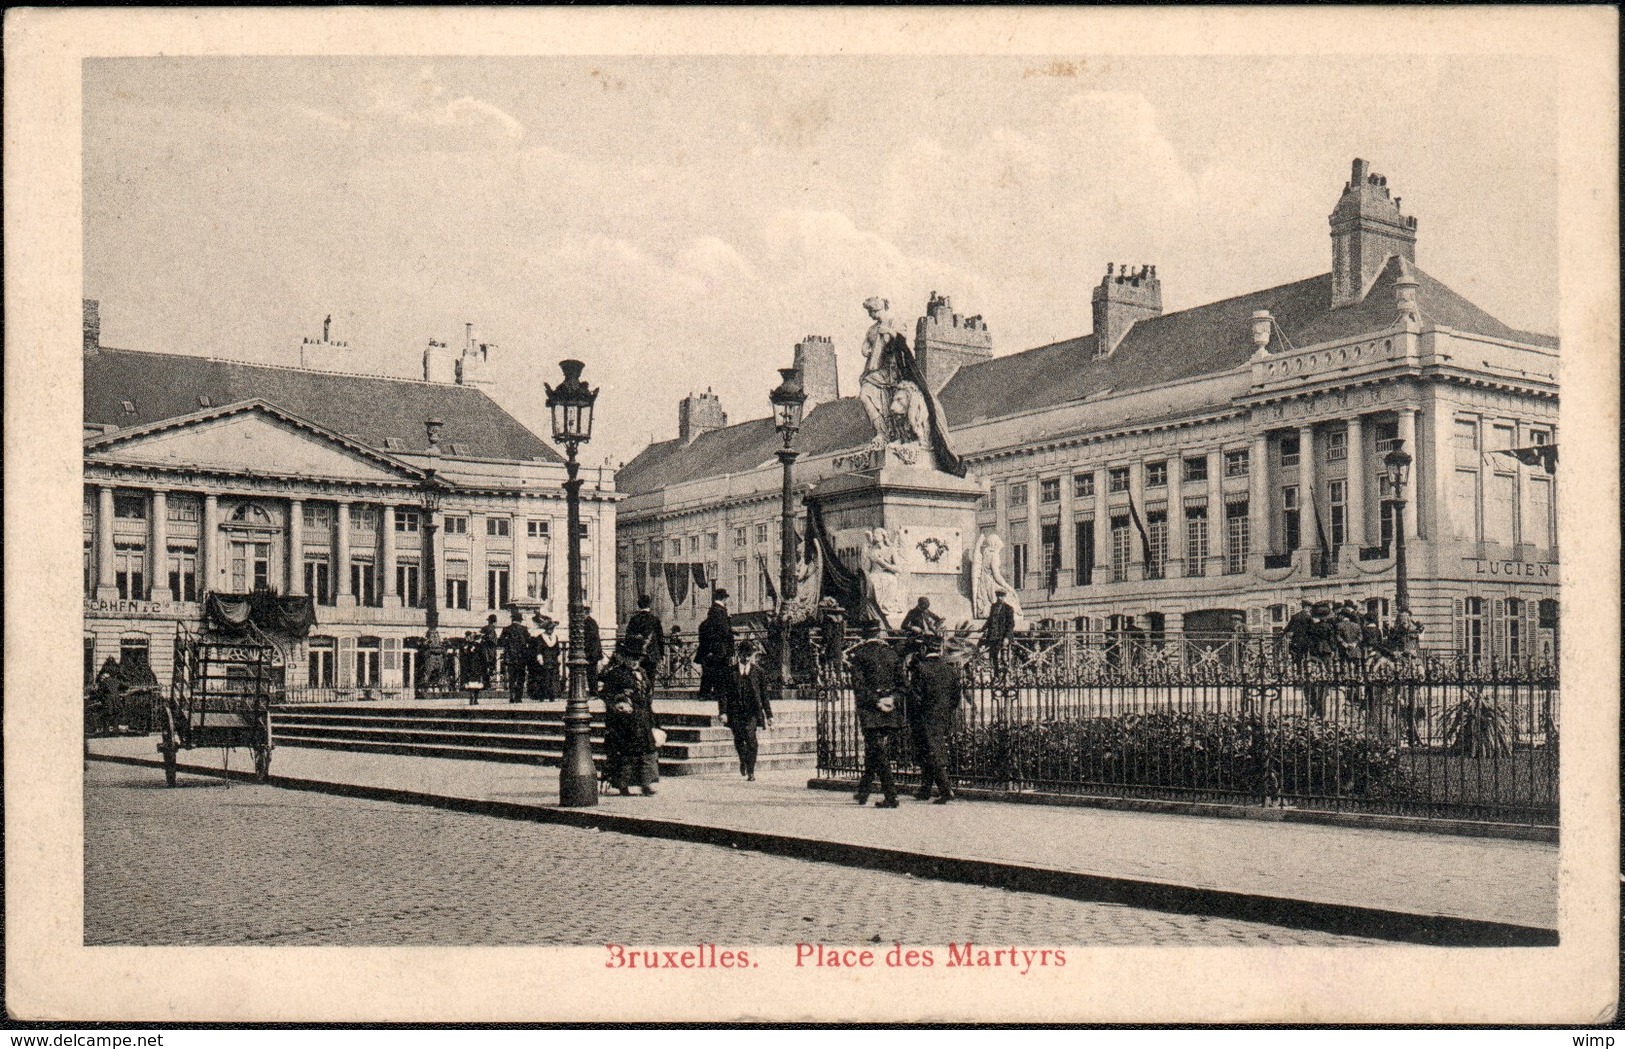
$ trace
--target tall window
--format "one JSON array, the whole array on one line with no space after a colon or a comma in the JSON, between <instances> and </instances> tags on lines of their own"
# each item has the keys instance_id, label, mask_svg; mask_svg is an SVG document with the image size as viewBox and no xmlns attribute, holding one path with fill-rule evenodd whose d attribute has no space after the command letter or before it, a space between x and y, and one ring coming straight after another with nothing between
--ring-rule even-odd
<instances>
[{"instance_id":1,"label":"tall window","mask_svg":"<svg viewBox=\"0 0 1625 1049\"><path fill-rule=\"evenodd\" d=\"M1129 491L1129 469L1126 467L1110 468L1108 475L1108 492L1113 493L1123 493Z\"/></svg>"},{"instance_id":2,"label":"tall window","mask_svg":"<svg viewBox=\"0 0 1625 1049\"><path fill-rule=\"evenodd\" d=\"M311 688L329 688L335 685L336 643L332 637L311 637L308 644L307 683Z\"/></svg>"},{"instance_id":3,"label":"tall window","mask_svg":"<svg viewBox=\"0 0 1625 1049\"><path fill-rule=\"evenodd\" d=\"M546 601L549 597L548 574L549 560L546 555L531 555L527 557L526 578L526 595L529 600Z\"/></svg>"},{"instance_id":4,"label":"tall window","mask_svg":"<svg viewBox=\"0 0 1625 1049\"><path fill-rule=\"evenodd\" d=\"M1384 550L1391 551L1393 547L1395 527L1395 505L1391 502L1385 500L1381 505L1379 516L1379 532L1380 544Z\"/></svg>"},{"instance_id":5,"label":"tall window","mask_svg":"<svg viewBox=\"0 0 1625 1049\"><path fill-rule=\"evenodd\" d=\"M1505 650L1500 654L1503 659L1514 660L1521 658L1523 654L1523 633L1522 629L1525 612L1524 602L1516 598L1509 598L1504 603L1504 628L1502 632L1505 640Z\"/></svg>"},{"instance_id":6,"label":"tall window","mask_svg":"<svg viewBox=\"0 0 1625 1049\"><path fill-rule=\"evenodd\" d=\"M1168 465L1166 461L1148 462L1145 467L1146 475L1146 487L1166 487L1168 479Z\"/></svg>"},{"instance_id":7,"label":"tall window","mask_svg":"<svg viewBox=\"0 0 1625 1049\"><path fill-rule=\"evenodd\" d=\"M1049 478L1040 480L1040 504L1047 504L1058 503L1060 498L1060 478Z\"/></svg>"},{"instance_id":8,"label":"tall window","mask_svg":"<svg viewBox=\"0 0 1625 1049\"><path fill-rule=\"evenodd\" d=\"M1091 585L1095 551L1095 522L1091 517L1075 521L1075 548L1077 561L1075 578L1077 585Z\"/></svg>"},{"instance_id":9,"label":"tall window","mask_svg":"<svg viewBox=\"0 0 1625 1049\"><path fill-rule=\"evenodd\" d=\"M510 602L510 588L511 568L509 564L493 562L488 564L486 593L488 610L496 610L506 607Z\"/></svg>"},{"instance_id":10,"label":"tall window","mask_svg":"<svg viewBox=\"0 0 1625 1049\"><path fill-rule=\"evenodd\" d=\"M197 552L195 548L188 547L170 546L167 553L168 563L168 584L171 600L178 602L184 601L189 602L198 600L197 579Z\"/></svg>"},{"instance_id":11,"label":"tall window","mask_svg":"<svg viewBox=\"0 0 1625 1049\"><path fill-rule=\"evenodd\" d=\"M1027 586L1026 577L1029 565L1029 549L1025 542L1011 545L1012 559L1012 585L1019 590Z\"/></svg>"},{"instance_id":12,"label":"tall window","mask_svg":"<svg viewBox=\"0 0 1625 1049\"><path fill-rule=\"evenodd\" d=\"M736 548L748 546L748 535L746 527L740 526L733 529L733 544Z\"/></svg>"},{"instance_id":13,"label":"tall window","mask_svg":"<svg viewBox=\"0 0 1625 1049\"><path fill-rule=\"evenodd\" d=\"M1225 508L1226 538L1226 574L1240 574L1245 572L1250 551L1250 533L1248 503L1244 501L1227 504Z\"/></svg>"},{"instance_id":14,"label":"tall window","mask_svg":"<svg viewBox=\"0 0 1625 1049\"><path fill-rule=\"evenodd\" d=\"M1249 475L1249 452L1245 449L1224 452L1224 476L1229 477L1244 477Z\"/></svg>"},{"instance_id":15,"label":"tall window","mask_svg":"<svg viewBox=\"0 0 1625 1049\"><path fill-rule=\"evenodd\" d=\"M88 596L94 596L97 580L96 576L94 548L91 538L87 537L83 541L83 575L84 593Z\"/></svg>"},{"instance_id":16,"label":"tall window","mask_svg":"<svg viewBox=\"0 0 1625 1049\"><path fill-rule=\"evenodd\" d=\"M688 536L688 551L691 555L699 553L699 535Z\"/></svg>"},{"instance_id":17,"label":"tall window","mask_svg":"<svg viewBox=\"0 0 1625 1049\"><path fill-rule=\"evenodd\" d=\"M1112 517L1110 524L1111 536L1111 565L1113 582L1121 582L1127 579L1129 565L1131 561L1130 522L1128 516Z\"/></svg>"},{"instance_id":18,"label":"tall window","mask_svg":"<svg viewBox=\"0 0 1625 1049\"><path fill-rule=\"evenodd\" d=\"M332 507L325 504L306 503L303 507L302 516L304 529L311 531L317 531L330 529L332 525Z\"/></svg>"},{"instance_id":19,"label":"tall window","mask_svg":"<svg viewBox=\"0 0 1625 1049\"><path fill-rule=\"evenodd\" d=\"M397 561L396 570L396 590L400 597L404 607L418 607L422 602L421 583L421 571L419 563L414 559L402 559Z\"/></svg>"},{"instance_id":20,"label":"tall window","mask_svg":"<svg viewBox=\"0 0 1625 1049\"><path fill-rule=\"evenodd\" d=\"M419 510L399 509L395 512L394 528L397 533L415 534L419 533L421 525L421 516Z\"/></svg>"},{"instance_id":21,"label":"tall window","mask_svg":"<svg viewBox=\"0 0 1625 1049\"><path fill-rule=\"evenodd\" d=\"M707 533L706 538L706 549L709 551L715 551L719 549L719 532L712 531Z\"/></svg>"},{"instance_id":22,"label":"tall window","mask_svg":"<svg viewBox=\"0 0 1625 1049\"><path fill-rule=\"evenodd\" d=\"M486 533L488 537L507 538L511 537L511 519L505 516L493 516L486 516Z\"/></svg>"},{"instance_id":23,"label":"tall window","mask_svg":"<svg viewBox=\"0 0 1625 1049\"><path fill-rule=\"evenodd\" d=\"M1093 498L1095 494L1095 476L1093 472L1076 474L1073 479L1074 493L1074 498Z\"/></svg>"},{"instance_id":24,"label":"tall window","mask_svg":"<svg viewBox=\"0 0 1625 1049\"><path fill-rule=\"evenodd\" d=\"M542 519L531 519L526 521L527 529L527 537L531 539L540 539L549 538L550 532L550 522Z\"/></svg>"},{"instance_id":25,"label":"tall window","mask_svg":"<svg viewBox=\"0 0 1625 1049\"><path fill-rule=\"evenodd\" d=\"M1187 458L1183 460L1183 480L1189 482L1204 481L1208 479L1208 462L1205 456Z\"/></svg>"},{"instance_id":26,"label":"tall window","mask_svg":"<svg viewBox=\"0 0 1625 1049\"><path fill-rule=\"evenodd\" d=\"M350 564L351 584L351 592L360 606L375 607L381 605L381 593L376 566L370 558L354 558Z\"/></svg>"},{"instance_id":27,"label":"tall window","mask_svg":"<svg viewBox=\"0 0 1625 1049\"><path fill-rule=\"evenodd\" d=\"M1323 436L1325 447L1325 457L1328 462L1347 460L1347 441L1348 435L1346 430L1334 430L1325 432Z\"/></svg>"},{"instance_id":28,"label":"tall window","mask_svg":"<svg viewBox=\"0 0 1625 1049\"><path fill-rule=\"evenodd\" d=\"M1028 503L1029 490L1026 481L1010 483L1008 490L1009 494L1008 505L1012 510L1021 507L1026 507Z\"/></svg>"},{"instance_id":29,"label":"tall window","mask_svg":"<svg viewBox=\"0 0 1625 1049\"><path fill-rule=\"evenodd\" d=\"M469 610L469 562L465 559L455 559L447 558L445 565L445 605L448 609L461 610Z\"/></svg>"},{"instance_id":30,"label":"tall window","mask_svg":"<svg viewBox=\"0 0 1625 1049\"><path fill-rule=\"evenodd\" d=\"M1145 521L1147 530L1150 559L1146 567L1146 578L1151 579L1165 579L1168 555L1169 539L1167 513L1164 511L1148 512Z\"/></svg>"},{"instance_id":31,"label":"tall window","mask_svg":"<svg viewBox=\"0 0 1625 1049\"><path fill-rule=\"evenodd\" d=\"M233 593L243 593L253 590L268 589L270 582L271 543L265 541L247 540L235 540L230 543L230 580Z\"/></svg>"},{"instance_id":32,"label":"tall window","mask_svg":"<svg viewBox=\"0 0 1625 1049\"><path fill-rule=\"evenodd\" d=\"M765 523L759 523L755 525L755 542L759 544L766 544L769 540L769 526Z\"/></svg>"},{"instance_id":33,"label":"tall window","mask_svg":"<svg viewBox=\"0 0 1625 1049\"><path fill-rule=\"evenodd\" d=\"M670 558L674 561L680 559L683 553L683 542L681 538L674 538L670 540Z\"/></svg>"},{"instance_id":34,"label":"tall window","mask_svg":"<svg viewBox=\"0 0 1625 1049\"><path fill-rule=\"evenodd\" d=\"M1186 511L1186 551L1185 574L1191 577L1199 577L1206 575L1206 562L1209 555L1209 525L1207 507L1190 507Z\"/></svg>"},{"instance_id":35,"label":"tall window","mask_svg":"<svg viewBox=\"0 0 1625 1049\"><path fill-rule=\"evenodd\" d=\"M1345 544L1347 531L1347 480L1331 480L1328 485L1330 510L1330 541L1334 550Z\"/></svg>"},{"instance_id":36,"label":"tall window","mask_svg":"<svg viewBox=\"0 0 1625 1049\"><path fill-rule=\"evenodd\" d=\"M133 665L137 660L141 663L150 665L150 640L145 636L128 636L120 639L120 660L127 666Z\"/></svg>"},{"instance_id":37,"label":"tall window","mask_svg":"<svg viewBox=\"0 0 1625 1049\"><path fill-rule=\"evenodd\" d=\"M1467 597L1463 603L1462 639L1463 653L1470 661L1476 662L1482 659L1484 646L1483 599L1479 597Z\"/></svg>"},{"instance_id":38,"label":"tall window","mask_svg":"<svg viewBox=\"0 0 1625 1049\"><path fill-rule=\"evenodd\" d=\"M1282 518L1283 534L1286 550L1290 552L1299 549L1301 544L1301 511L1299 501L1299 487L1294 485L1282 487Z\"/></svg>"},{"instance_id":39,"label":"tall window","mask_svg":"<svg viewBox=\"0 0 1625 1049\"><path fill-rule=\"evenodd\" d=\"M1486 493L1484 512L1485 521L1484 538L1489 542L1510 545L1516 541L1515 530L1516 501L1515 490L1516 481L1513 474L1492 470L1485 474ZM1513 464L1517 462L1503 455L1495 457Z\"/></svg>"},{"instance_id":40,"label":"tall window","mask_svg":"<svg viewBox=\"0 0 1625 1049\"><path fill-rule=\"evenodd\" d=\"M1044 523L1040 529L1041 561L1044 583L1047 586L1058 579L1061 555L1060 546L1060 523Z\"/></svg>"},{"instance_id":41,"label":"tall window","mask_svg":"<svg viewBox=\"0 0 1625 1049\"><path fill-rule=\"evenodd\" d=\"M144 494L122 493L115 493L114 500L114 518L121 519L146 520L147 516L147 498Z\"/></svg>"},{"instance_id":42,"label":"tall window","mask_svg":"<svg viewBox=\"0 0 1625 1049\"><path fill-rule=\"evenodd\" d=\"M329 562L326 556L306 554L304 565L304 590L317 604L330 605L334 603L334 591L332 585Z\"/></svg>"},{"instance_id":43,"label":"tall window","mask_svg":"<svg viewBox=\"0 0 1625 1049\"><path fill-rule=\"evenodd\" d=\"M119 542L115 544L115 582L120 600L143 600L146 596L146 551L143 545Z\"/></svg>"},{"instance_id":44,"label":"tall window","mask_svg":"<svg viewBox=\"0 0 1625 1049\"><path fill-rule=\"evenodd\" d=\"M1280 462L1283 467L1295 466L1299 463L1300 455L1300 437L1296 434L1285 434L1280 439Z\"/></svg>"},{"instance_id":45,"label":"tall window","mask_svg":"<svg viewBox=\"0 0 1625 1049\"><path fill-rule=\"evenodd\" d=\"M381 684L381 665L382 647L379 637L363 637L358 640L356 648L356 686L375 687Z\"/></svg>"},{"instance_id":46,"label":"tall window","mask_svg":"<svg viewBox=\"0 0 1625 1049\"><path fill-rule=\"evenodd\" d=\"M747 561L743 559L735 559L734 563L736 578L734 593L738 595L737 600L742 602L747 601L749 577L747 571Z\"/></svg>"},{"instance_id":47,"label":"tall window","mask_svg":"<svg viewBox=\"0 0 1625 1049\"><path fill-rule=\"evenodd\" d=\"M466 535L468 528L468 516L461 514L446 514L443 519L443 531L446 536L457 535Z\"/></svg>"}]
</instances>

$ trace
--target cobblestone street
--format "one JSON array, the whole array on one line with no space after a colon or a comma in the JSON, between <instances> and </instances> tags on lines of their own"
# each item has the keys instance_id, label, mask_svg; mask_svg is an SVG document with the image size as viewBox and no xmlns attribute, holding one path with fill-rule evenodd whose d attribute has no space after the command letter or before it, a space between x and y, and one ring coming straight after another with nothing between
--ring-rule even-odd
<instances>
[{"instance_id":1,"label":"cobblestone street","mask_svg":"<svg viewBox=\"0 0 1625 1049\"><path fill-rule=\"evenodd\" d=\"M242 784L182 774L178 789L166 789L159 770L87 762L85 799L85 943L100 944L504 945L655 944L710 942L748 944L983 941L1107 945L1359 944L1371 941L1231 920L1073 901L684 843Z\"/></svg>"}]
</instances>

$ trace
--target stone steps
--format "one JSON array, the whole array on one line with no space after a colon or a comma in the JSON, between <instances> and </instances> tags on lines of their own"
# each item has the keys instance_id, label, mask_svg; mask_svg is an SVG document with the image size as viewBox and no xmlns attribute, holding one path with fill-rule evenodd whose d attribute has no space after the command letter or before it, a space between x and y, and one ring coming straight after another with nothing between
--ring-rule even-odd
<instances>
[{"instance_id":1,"label":"stone steps","mask_svg":"<svg viewBox=\"0 0 1625 1049\"><path fill-rule=\"evenodd\" d=\"M272 713L272 736L277 745L353 751L558 766L564 746L563 706L487 702L477 707L453 702L386 706L369 703L276 707ZM656 696L656 720L669 735L658 756L662 775L673 776L737 772L731 731L703 704ZM786 710L775 720L774 729L759 735L758 770L814 768L816 759L816 718L811 708ZM604 754L602 713L593 713L590 735L595 757Z\"/></svg>"}]
</instances>

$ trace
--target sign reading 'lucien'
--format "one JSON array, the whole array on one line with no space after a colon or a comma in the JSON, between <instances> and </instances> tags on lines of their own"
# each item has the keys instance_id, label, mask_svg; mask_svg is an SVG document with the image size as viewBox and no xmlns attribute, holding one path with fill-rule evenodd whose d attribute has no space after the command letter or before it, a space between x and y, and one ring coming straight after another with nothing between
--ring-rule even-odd
<instances>
[{"instance_id":1,"label":"sign reading 'lucien'","mask_svg":"<svg viewBox=\"0 0 1625 1049\"><path fill-rule=\"evenodd\" d=\"M1476 574L1482 575L1527 578L1549 578L1553 565L1549 563L1525 562L1520 561L1475 559L1469 558L1464 561L1473 567Z\"/></svg>"}]
</instances>

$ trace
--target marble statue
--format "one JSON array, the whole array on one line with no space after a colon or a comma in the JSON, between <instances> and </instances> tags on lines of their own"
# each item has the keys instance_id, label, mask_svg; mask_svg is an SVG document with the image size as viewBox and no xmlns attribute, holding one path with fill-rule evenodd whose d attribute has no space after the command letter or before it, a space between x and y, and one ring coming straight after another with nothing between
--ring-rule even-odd
<instances>
[{"instance_id":1,"label":"marble statue","mask_svg":"<svg viewBox=\"0 0 1625 1049\"><path fill-rule=\"evenodd\" d=\"M1014 612L1019 626L1024 619L1016 589L1007 582L1002 569L1003 540L995 533L989 531L980 537L973 555L971 597L973 614L979 618L985 617L992 605L997 591L1004 590L1006 602Z\"/></svg>"},{"instance_id":2,"label":"marble statue","mask_svg":"<svg viewBox=\"0 0 1625 1049\"><path fill-rule=\"evenodd\" d=\"M863 564L872 604L871 613L888 628L893 627L907 610L908 603L903 584L903 574L897 560L897 552L886 529L878 527L867 532Z\"/></svg>"}]
</instances>

